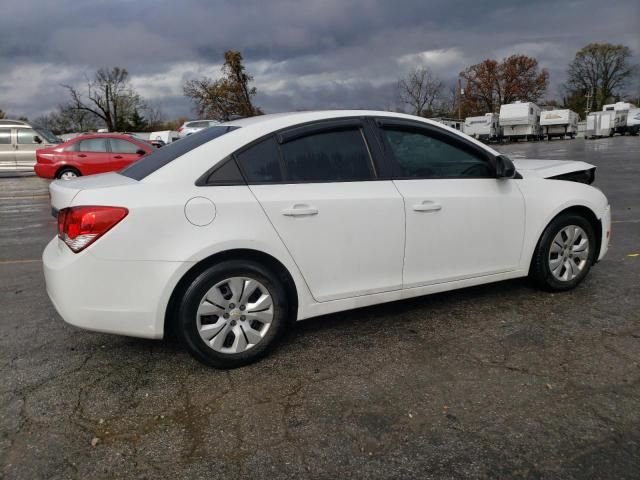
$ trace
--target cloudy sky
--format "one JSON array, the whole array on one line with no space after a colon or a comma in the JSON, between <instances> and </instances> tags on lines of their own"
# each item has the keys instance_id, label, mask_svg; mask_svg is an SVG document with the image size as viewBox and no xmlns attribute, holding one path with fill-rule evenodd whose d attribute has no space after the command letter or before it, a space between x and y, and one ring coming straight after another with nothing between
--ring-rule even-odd
<instances>
[{"instance_id":1,"label":"cloudy sky","mask_svg":"<svg viewBox=\"0 0 640 480\"><path fill-rule=\"evenodd\" d=\"M388 108L395 105L394 86L398 78L417 66L428 65L444 80L453 84L459 71L486 58L501 58L516 53L535 56L551 75L549 98L558 97L568 63L579 48L592 41L626 44L633 49L636 63L640 63L640 4L639 0L527 1L459 0L219 0L135 0L18 0L4 2L0 19L0 109L12 114L36 117L51 110L67 99L61 84L79 85L100 66L121 66L129 69L134 85L150 104L160 108L167 118L192 114L191 105L182 95L183 81L204 75L218 77L223 52L230 48L241 50L258 89L256 103L268 112L302 109L359 107Z\"/></svg>"}]
</instances>

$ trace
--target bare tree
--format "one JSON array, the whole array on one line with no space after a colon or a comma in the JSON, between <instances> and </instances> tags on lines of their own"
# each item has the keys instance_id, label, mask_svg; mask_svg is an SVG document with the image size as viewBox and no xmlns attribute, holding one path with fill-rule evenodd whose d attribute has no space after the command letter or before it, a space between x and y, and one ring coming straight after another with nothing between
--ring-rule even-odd
<instances>
[{"instance_id":1,"label":"bare tree","mask_svg":"<svg viewBox=\"0 0 640 480\"><path fill-rule=\"evenodd\" d=\"M0 119L1 119L5 118L5 114L3 110L0 109Z\"/></svg>"},{"instance_id":2,"label":"bare tree","mask_svg":"<svg viewBox=\"0 0 640 480\"><path fill-rule=\"evenodd\" d=\"M87 112L94 115L97 119L101 120L110 131L126 130L130 120L137 110L144 109L145 105L142 99L133 89L129 82L129 74L125 68L115 67L110 69L102 68L96 72L93 80L87 79L86 92L84 93L69 85L63 85L69 91L71 98L69 107L79 112Z\"/></svg>"},{"instance_id":3,"label":"bare tree","mask_svg":"<svg viewBox=\"0 0 640 480\"><path fill-rule=\"evenodd\" d=\"M400 101L404 104L409 106L413 114L418 115L424 115L432 113L434 108L442 93L443 87L442 81L435 77L429 68L417 68L406 76L398 81L397 88Z\"/></svg>"},{"instance_id":4,"label":"bare tree","mask_svg":"<svg viewBox=\"0 0 640 480\"><path fill-rule=\"evenodd\" d=\"M242 61L242 55L237 51L230 50L224 53L225 60L222 70L223 74L222 78L215 80L205 77L187 81L183 87L184 94L193 101L199 116L224 121L229 120L232 116L237 115L246 117L263 114L261 109L253 105L252 100L256 93L256 87L248 87L253 77L247 73Z\"/></svg>"},{"instance_id":5,"label":"bare tree","mask_svg":"<svg viewBox=\"0 0 640 480\"><path fill-rule=\"evenodd\" d=\"M619 96L637 69L630 61L632 56L630 49L623 45L603 44L593 43L584 47L576 53L574 60L569 65L568 74L567 89L569 96L576 95L581 98L588 93L593 95L595 111L600 109L604 103L611 99Z\"/></svg>"}]
</instances>

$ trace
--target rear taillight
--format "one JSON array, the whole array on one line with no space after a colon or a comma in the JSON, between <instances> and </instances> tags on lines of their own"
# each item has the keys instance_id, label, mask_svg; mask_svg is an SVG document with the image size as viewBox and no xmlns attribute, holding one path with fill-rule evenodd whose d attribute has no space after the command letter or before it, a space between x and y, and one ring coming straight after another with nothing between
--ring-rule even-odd
<instances>
[{"instance_id":1,"label":"rear taillight","mask_svg":"<svg viewBox=\"0 0 640 480\"><path fill-rule=\"evenodd\" d=\"M65 208L59 211L57 219L58 227L58 235L69 247L75 253L79 252L87 247L95 241L119 222L128 214L128 209L121 207L99 206L79 206Z\"/></svg>"},{"instance_id":2,"label":"rear taillight","mask_svg":"<svg viewBox=\"0 0 640 480\"><path fill-rule=\"evenodd\" d=\"M178 133L182 132L184 129L184 127L182 126L178 129Z\"/></svg>"}]
</instances>

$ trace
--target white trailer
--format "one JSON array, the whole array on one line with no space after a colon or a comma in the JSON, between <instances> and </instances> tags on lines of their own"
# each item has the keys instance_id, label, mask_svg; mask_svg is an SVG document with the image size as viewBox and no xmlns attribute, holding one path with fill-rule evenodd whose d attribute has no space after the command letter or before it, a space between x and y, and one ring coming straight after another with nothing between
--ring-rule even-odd
<instances>
[{"instance_id":1,"label":"white trailer","mask_svg":"<svg viewBox=\"0 0 640 480\"><path fill-rule=\"evenodd\" d=\"M564 109L560 110L546 110L541 112L540 123L543 133L547 138L551 138L555 136L562 138L569 136L574 139L578 130L578 125L579 117L577 113L568 109Z\"/></svg>"},{"instance_id":2,"label":"white trailer","mask_svg":"<svg viewBox=\"0 0 640 480\"><path fill-rule=\"evenodd\" d=\"M462 120L455 119L442 117L432 117L431 120L435 121L442 124L460 131L462 131L464 123Z\"/></svg>"},{"instance_id":3,"label":"white trailer","mask_svg":"<svg viewBox=\"0 0 640 480\"><path fill-rule=\"evenodd\" d=\"M525 140L541 138L540 116L541 110L534 102L522 102L518 101L513 103L500 106L499 123L503 130L503 134L508 140L524 138Z\"/></svg>"},{"instance_id":4,"label":"white trailer","mask_svg":"<svg viewBox=\"0 0 640 480\"><path fill-rule=\"evenodd\" d=\"M609 110L611 111L591 112L587 117L587 128L585 134L585 138L591 138L610 137L614 135L614 133L621 131L626 126L627 111L621 111Z\"/></svg>"},{"instance_id":5,"label":"white trailer","mask_svg":"<svg viewBox=\"0 0 640 480\"><path fill-rule=\"evenodd\" d=\"M628 111L628 110L637 108L635 105L629 102L615 102L617 103L603 105L603 107L602 111Z\"/></svg>"},{"instance_id":6,"label":"white trailer","mask_svg":"<svg viewBox=\"0 0 640 480\"><path fill-rule=\"evenodd\" d=\"M499 115L494 113L487 113L482 116L467 117L464 122L463 129L464 133L477 139L487 141L499 140L502 136L501 129L499 123Z\"/></svg>"}]
</instances>

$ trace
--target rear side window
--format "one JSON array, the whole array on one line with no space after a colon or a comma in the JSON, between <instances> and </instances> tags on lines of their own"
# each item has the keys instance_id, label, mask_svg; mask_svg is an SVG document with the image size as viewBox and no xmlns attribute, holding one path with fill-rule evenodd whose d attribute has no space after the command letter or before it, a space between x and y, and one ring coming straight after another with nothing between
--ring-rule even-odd
<instances>
[{"instance_id":1,"label":"rear side window","mask_svg":"<svg viewBox=\"0 0 640 480\"><path fill-rule=\"evenodd\" d=\"M115 153L135 154L139 150L144 150L139 146L126 140L120 139L116 139L112 138L108 141L110 142L111 151Z\"/></svg>"},{"instance_id":2,"label":"rear side window","mask_svg":"<svg viewBox=\"0 0 640 480\"><path fill-rule=\"evenodd\" d=\"M222 125L208 128L171 143L143 157L138 161L121 171L120 174L136 180L141 180L169 163L190 151L231 131L235 130L240 127Z\"/></svg>"},{"instance_id":3,"label":"rear side window","mask_svg":"<svg viewBox=\"0 0 640 480\"><path fill-rule=\"evenodd\" d=\"M0 144L11 144L11 130L9 129L0 129Z\"/></svg>"},{"instance_id":4,"label":"rear side window","mask_svg":"<svg viewBox=\"0 0 640 480\"><path fill-rule=\"evenodd\" d=\"M107 152L106 138L93 138L89 139L82 140L78 142L78 146L76 150L82 152L93 152L98 153L103 152Z\"/></svg>"},{"instance_id":5,"label":"rear side window","mask_svg":"<svg viewBox=\"0 0 640 480\"><path fill-rule=\"evenodd\" d=\"M17 129L17 144L36 144L40 142L36 142L35 137L38 134L32 129Z\"/></svg>"},{"instance_id":6,"label":"rear side window","mask_svg":"<svg viewBox=\"0 0 640 480\"><path fill-rule=\"evenodd\" d=\"M373 179L372 162L362 133L359 127L313 134L295 139L281 145L282 158L286 175L286 181L295 182L326 182L359 181Z\"/></svg>"},{"instance_id":7,"label":"rear side window","mask_svg":"<svg viewBox=\"0 0 640 480\"><path fill-rule=\"evenodd\" d=\"M278 145L274 137L270 137L248 148L237 155L238 162L248 182L253 183L270 183L281 182L283 178L280 166Z\"/></svg>"}]
</instances>

